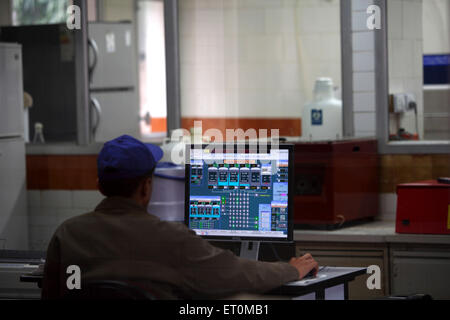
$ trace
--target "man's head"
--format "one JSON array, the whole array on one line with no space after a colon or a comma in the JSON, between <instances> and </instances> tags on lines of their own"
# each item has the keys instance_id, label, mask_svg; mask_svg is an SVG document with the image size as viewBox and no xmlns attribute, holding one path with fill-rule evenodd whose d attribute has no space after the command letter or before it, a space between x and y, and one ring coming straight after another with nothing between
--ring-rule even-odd
<instances>
[{"instance_id":1,"label":"man's head","mask_svg":"<svg viewBox=\"0 0 450 320\"><path fill-rule=\"evenodd\" d=\"M101 193L108 197L119 196L133 199L142 205L147 206L151 196L152 190L152 178L155 167L157 163L163 156L163 151L157 146L143 143L138 140L126 135L125 135L106 143L100 153L97 160L98 170L98 186Z\"/></svg>"}]
</instances>

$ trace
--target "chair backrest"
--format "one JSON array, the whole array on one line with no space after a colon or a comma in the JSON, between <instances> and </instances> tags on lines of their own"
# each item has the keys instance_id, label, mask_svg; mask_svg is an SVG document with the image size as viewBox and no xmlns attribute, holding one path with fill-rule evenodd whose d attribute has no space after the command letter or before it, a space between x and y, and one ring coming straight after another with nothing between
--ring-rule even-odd
<instances>
[{"instance_id":1,"label":"chair backrest","mask_svg":"<svg viewBox=\"0 0 450 320\"><path fill-rule=\"evenodd\" d=\"M138 287L134 286L122 281L110 280L94 280L83 283L81 290L71 290L64 297L65 299L76 300L155 300L154 296L148 292Z\"/></svg>"}]
</instances>

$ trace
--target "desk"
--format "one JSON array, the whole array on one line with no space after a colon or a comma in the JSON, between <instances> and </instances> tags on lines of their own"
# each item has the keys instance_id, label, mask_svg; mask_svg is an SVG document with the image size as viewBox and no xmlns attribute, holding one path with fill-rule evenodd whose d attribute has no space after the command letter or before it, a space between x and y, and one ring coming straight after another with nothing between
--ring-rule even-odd
<instances>
[{"instance_id":1,"label":"desk","mask_svg":"<svg viewBox=\"0 0 450 320\"><path fill-rule=\"evenodd\" d=\"M358 276L366 274L366 268L336 267L324 267L318 274L316 278L311 278L289 283L267 293L267 294L287 297L300 300L348 300L348 283L353 280Z\"/></svg>"},{"instance_id":2,"label":"desk","mask_svg":"<svg viewBox=\"0 0 450 320\"><path fill-rule=\"evenodd\" d=\"M306 300L348 300L348 283L353 280L358 276L366 274L366 268L334 267L324 267L319 273L317 277L293 282L284 285L267 293L268 295L272 295L288 297L293 299ZM42 285L43 274L30 273L21 275L20 282L36 283L40 289Z\"/></svg>"}]
</instances>

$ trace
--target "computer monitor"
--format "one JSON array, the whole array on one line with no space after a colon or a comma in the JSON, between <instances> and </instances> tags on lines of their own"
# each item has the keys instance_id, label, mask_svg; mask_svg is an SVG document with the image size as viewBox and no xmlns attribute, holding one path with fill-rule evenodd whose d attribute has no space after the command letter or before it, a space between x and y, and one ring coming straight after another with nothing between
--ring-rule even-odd
<instances>
[{"instance_id":1,"label":"computer monitor","mask_svg":"<svg viewBox=\"0 0 450 320\"><path fill-rule=\"evenodd\" d=\"M199 235L207 239L240 241L244 243L241 249L241 256L253 258L257 257L260 242L291 242L293 234L293 205L292 201L293 173L293 145L280 145L275 147L270 145L219 145L188 145L186 167L185 212L185 224Z\"/></svg>"}]
</instances>

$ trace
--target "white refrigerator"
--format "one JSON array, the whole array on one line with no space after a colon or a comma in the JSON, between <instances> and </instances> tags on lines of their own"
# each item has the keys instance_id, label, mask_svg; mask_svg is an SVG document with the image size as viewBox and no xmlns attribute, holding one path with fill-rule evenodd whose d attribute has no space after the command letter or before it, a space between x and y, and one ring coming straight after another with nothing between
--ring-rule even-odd
<instances>
[{"instance_id":1,"label":"white refrigerator","mask_svg":"<svg viewBox=\"0 0 450 320\"><path fill-rule=\"evenodd\" d=\"M23 104L22 58L21 45L9 43L0 43L0 250L28 250L28 228L26 182L26 173Z\"/></svg>"},{"instance_id":2,"label":"white refrigerator","mask_svg":"<svg viewBox=\"0 0 450 320\"><path fill-rule=\"evenodd\" d=\"M89 83L92 126L95 142L104 142L115 138L123 134L127 134L139 138L140 134L140 121L138 86L138 76L136 46L134 42L134 28L132 23L126 22L97 22L89 24Z\"/></svg>"}]
</instances>

